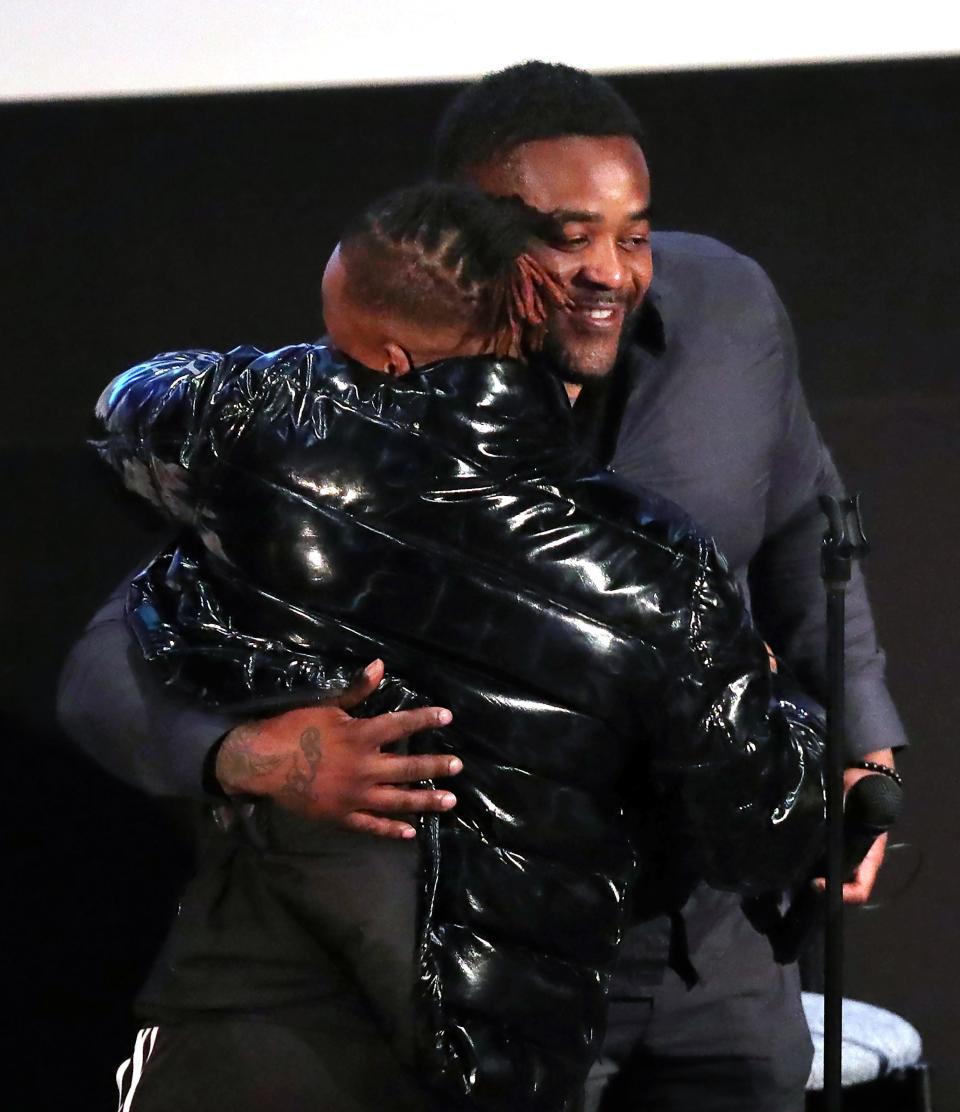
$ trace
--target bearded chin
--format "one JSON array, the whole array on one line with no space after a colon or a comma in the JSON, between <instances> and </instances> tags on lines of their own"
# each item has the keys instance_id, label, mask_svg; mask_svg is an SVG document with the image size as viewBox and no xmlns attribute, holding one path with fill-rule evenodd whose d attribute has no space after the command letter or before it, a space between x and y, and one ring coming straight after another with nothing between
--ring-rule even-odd
<instances>
[{"instance_id":1,"label":"bearded chin","mask_svg":"<svg viewBox=\"0 0 960 1112\"><path fill-rule=\"evenodd\" d=\"M602 360L593 360L582 357L576 348L564 343L563 338L552 331L548 331L537 360L564 382L579 385L585 385L607 376L613 369L633 332L638 310L635 310L626 316L618 338L617 345L609 357Z\"/></svg>"}]
</instances>

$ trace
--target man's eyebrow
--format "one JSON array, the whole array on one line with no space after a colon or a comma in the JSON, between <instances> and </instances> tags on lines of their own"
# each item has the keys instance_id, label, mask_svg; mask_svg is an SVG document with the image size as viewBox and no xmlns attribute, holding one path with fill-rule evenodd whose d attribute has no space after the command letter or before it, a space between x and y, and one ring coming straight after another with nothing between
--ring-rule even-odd
<instances>
[{"instance_id":1,"label":"man's eyebrow","mask_svg":"<svg viewBox=\"0 0 960 1112\"><path fill-rule=\"evenodd\" d=\"M551 212L549 216L559 224L574 223L599 223L603 220L599 213L586 210L558 209ZM628 216L628 222L638 222L650 219L651 210L649 205L645 207L635 211Z\"/></svg>"},{"instance_id":2,"label":"man's eyebrow","mask_svg":"<svg viewBox=\"0 0 960 1112\"><path fill-rule=\"evenodd\" d=\"M602 218L599 213L583 210L579 210L558 209L552 211L549 215L556 221L562 224L571 223L600 223Z\"/></svg>"}]
</instances>

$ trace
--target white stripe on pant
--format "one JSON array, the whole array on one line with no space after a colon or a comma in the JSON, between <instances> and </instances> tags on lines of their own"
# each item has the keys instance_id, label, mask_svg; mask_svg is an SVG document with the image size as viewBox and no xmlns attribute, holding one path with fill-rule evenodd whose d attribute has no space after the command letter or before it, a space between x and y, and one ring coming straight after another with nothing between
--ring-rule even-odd
<instances>
[{"instance_id":1,"label":"white stripe on pant","mask_svg":"<svg viewBox=\"0 0 960 1112\"><path fill-rule=\"evenodd\" d=\"M131 1112L134 1093L141 1078L144 1067L152 1054L158 1031L158 1027L143 1028L138 1032L132 1057L123 1062L116 1074L119 1101L117 1112ZM126 1093L124 1093L124 1080L129 1067L130 1073Z\"/></svg>"}]
</instances>

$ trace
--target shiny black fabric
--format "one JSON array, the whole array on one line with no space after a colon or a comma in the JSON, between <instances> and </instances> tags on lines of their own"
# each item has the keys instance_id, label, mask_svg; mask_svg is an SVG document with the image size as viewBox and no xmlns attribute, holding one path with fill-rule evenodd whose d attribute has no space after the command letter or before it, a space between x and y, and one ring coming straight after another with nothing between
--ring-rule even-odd
<instances>
[{"instance_id":1,"label":"shiny black fabric","mask_svg":"<svg viewBox=\"0 0 960 1112\"><path fill-rule=\"evenodd\" d=\"M779 887L803 872L818 849L823 813L819 719L772 676L764 649L716 550L674 507L594 470L578 445L561 384L519 363L487 359L447 360L397 381L339 361L323 346L296 346L265 355L252 348L164 355L119 377L100 398L101 452L137 490L187 527L179 548L154 560L131 587L129 617L146 655L201 698L268 710L344 688L356 666L381 655L391 670L372 710L432 702L454 708L454 725L413 740L414 750L455 752L464 760L454 812L423 821L417 941L419 1070L451 1108L560 1109L581 1085L602 1034L605 985L621 934L638 851L623 809L670 814L672 837L693 849L702 878L747 893Z\"/></svg>"}]
</instances>

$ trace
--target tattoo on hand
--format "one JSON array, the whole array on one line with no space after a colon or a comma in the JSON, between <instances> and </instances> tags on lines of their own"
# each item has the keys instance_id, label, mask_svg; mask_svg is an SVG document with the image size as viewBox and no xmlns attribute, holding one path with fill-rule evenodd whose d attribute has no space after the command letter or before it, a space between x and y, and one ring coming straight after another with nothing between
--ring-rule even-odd
<instances>
[{"instance_id":1,"label":"tattoo on hand","mask_svg":"<svg viewBox=\"0 0 960 1112\"><path fill-rule=\"evenodd\" d=\"M217 755L216 764L216 776L225 787L234 784L244 784L261 777L279 767L283 760L282 755L264 754L257 751L254 746L255 739L259 737L261 730L259 723L249 723L234 728L224 741Z\"/></svg>"},{"instance_id":2,"label":"tattoo on hand","mask_svg":"<svg viewBox=\"0 0 960 1112\"><path fill-rule=\"evenodd\" d=\"M286 778L284 790L285 794L308 795L312 784L316 778L322 754L320 741L321 737L320 730L315 727L308 727L301 735L299 740L300 748L306 761L307 771L302 771L296 764L289 772Z\"/></svg>"}]
</instances>

